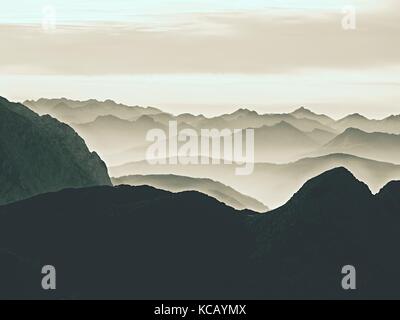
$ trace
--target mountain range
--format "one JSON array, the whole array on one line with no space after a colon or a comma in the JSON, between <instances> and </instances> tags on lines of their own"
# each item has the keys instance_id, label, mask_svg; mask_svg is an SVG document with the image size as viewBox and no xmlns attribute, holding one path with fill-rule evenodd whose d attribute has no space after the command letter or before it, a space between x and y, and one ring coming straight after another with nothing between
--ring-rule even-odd
<instances>
[{"instance_id":1,"label":"mountain range","mask_svg":"<svg viewBox=\"0 0 400 320\"><path fill-rule=\"evenodd\" d=\"M240 193L230 187L219 182L203 178L193 178L184 176L170 175L132 175L113 179L112 178L113 185L124 185L139 186L146 185L173 192L195 191L206 194L237 210L249 209L258 212L265 212L269 210L267 206L256 200Z\"/></svg>"},{"instance_id":2,"label":"mountain range","mask_svg":"<svg viewBox=\"0 0 400 320\"><path fill-rule=\"evenodd\" d=\"M233 188L239 192L246 194L266 204L271 208L276 208L286 203L295 192L309 179L335 167L345 167L357 177L368 185L372 192L376 193L386 184L392 180L400 180L400 165L371 160L346 154L330 154L325 156L305 158L288 164L256 163L252 175L238 176L235 173L236 164L186 165L182 166L172 165L150 164L146 161L133 162L128 164L109 168L110 176L117 177L131 175L150 175L171 174L201 178L207 178L218 181Z\"/></svg>"},{"instance_id":3,"label":"mountain range","mask_svg":"<svg viewBox=\"0 0 400 320\"><path fill-rule=\"evenodd\" d=\"M135 161L145 160L146 151L150 144L145 138L148 131L155 128L167 130L169 121L177 121L179 129L190 128L200 133L200 129L255 129L255 162L286 163L296 161L305 157L325 155L331 153L345 153L380 161L399 163L399 155L396 151L398 142L392 134L400 134L400 116L391 116L381 120L369 119L358 114L353 114L337 120L322 114L317 114L302 106L291 113L271 114L260 114L255 111L242 108L232 113L208 118L203 115L182 114L174 115L153 107L126 106L110 100L102 101L93 100L78 101L63 99L44 99L25 101L24 104L39 114L49 114L73 127L85 140L90 150L97 151L109 167Z\"/></svg>"},{"instance_id":4,"label":"mountain range","mask_svg":"<svg viewBox=\"0 0 400 320\"><path fill-rule=\"evenodd\" d=\"M0 207L0 259L2 267L0 296L7 298L72 299L285 299L370 299L399 298L400 262L396 254L399 241L399 200L400 186L398 182L391 182L380 191L378 195L373 196L367 187L344 168L336 168L310 180L283 207L265 214L256 214L250 211L236 211L211 198L196 192L171 193L148 187L96 187L80 189L69 189L36 197L16 203ZM41 266L50 262L58 269L57 291L52 292L42 290L37 284ZM357 269L357 290L347 291L341 288L342 267L351 264Z\"/></svg>"},{"instance_id":5,"label":"mountain range","mask_svg":"<svg viewBox=\"0 0 400 320\"><path fill-rule=\"evenodd\" d=\"M397 257L400 219L400 165L396 164L398 136L394 133L365 131L355 128L340 129L337 121L301 108L290 114L262 115L246 109L211 119L187 114L176 116L161 113L158 109L122 106L112 102L41 100L30 103L40 110L41 116L24 106L1 98L0 103L0 244L0 298L7 299L330 299L400 299L400 261ZM93 149L103 148L101 153L143 148L140 135L155 125L162 128L171 117L187 128L197 129L209 125L242 126L255 129L257 157L268 159L268 150L276 153L274 162L296 159L286 163L255 162L253 175L235 176L235 164L203 165L152 165L142 160L109 168L113 186L105 164ZM57 291L44 291L40 285L42 266L52 264L57 269ZM352 265L357 271L357 290L347 291L341 287L343 266ZM85 119L85 122L65 124L45 114L59 111L65 119ZM85 133L88 147L76 131ZM269 211L261 202L276 209ZM123 143L115 146L119 138Z\"/></svg>"},{"instance_id":6,"label":"mountain range","mask_svg":"<svg viewBox=\"0 0 400 320\"><path fill-rule=\"evenodd\" d=\"M117 103L111 100L101 101L93 99L85 101L77 101L64 98L58 99L44 99L42 98L36 101L32 100L25 101L22 103L40 115L48 114L60 120L69 124L73 123L77 123L77 124L90 122L101 116L113 115L121 119L131 119L148 114L157 114L161 112L160 110L152 107L129 106Z\"/></svg>"},{"instance_id":7,"label":"mountain range","mask_svg":"<svg viewBox=\"0 0 400 320\"><path fill-rule=\"evenodd\" d=\"M370 159L393 163L400 164L400 135L378 132L368 133L359 129L349 128L313 153L318 155L336 153L346 153Z\"/></svg>"}]
</instances>

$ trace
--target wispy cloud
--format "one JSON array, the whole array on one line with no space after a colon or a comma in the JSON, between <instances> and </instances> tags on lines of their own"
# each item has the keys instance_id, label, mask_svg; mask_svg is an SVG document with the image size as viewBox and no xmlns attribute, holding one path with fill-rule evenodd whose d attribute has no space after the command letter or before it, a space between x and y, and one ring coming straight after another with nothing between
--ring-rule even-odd
<instances>
[{"instance_id":1,"label":"wispy cloud","mask_svg":"<svg viewBox=\"0 0 400 320\"><path fill-rule=\"evenodd\" d=\"M194 15L190 24L183 23L181 28L165 30L161 29L151 29L130 25L118 26L103 24L92 28L72 27L62 27L51 33L44 32L40 27L7 25L0 25L0 36L7 49L1 53L0 70L4 73L78 74L87 75L115 74L164 73L246 73L255 74L288 72L309 68L330 68L337 69L383 67L400 65L400 26L399 21L400 11L392 10L374 13L365 13L359 16L357 29L352 31L344 31L341 26L341 12L319 14L275 16L270 14L260 13Z\"/></svg>"}]
</instances>

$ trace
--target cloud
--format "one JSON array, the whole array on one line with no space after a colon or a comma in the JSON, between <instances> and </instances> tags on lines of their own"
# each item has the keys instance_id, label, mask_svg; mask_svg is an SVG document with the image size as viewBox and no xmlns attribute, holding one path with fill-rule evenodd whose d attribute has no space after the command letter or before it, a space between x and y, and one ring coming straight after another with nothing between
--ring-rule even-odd
<instances>
[{"instance_id":1,"label":"cloud","mask_svg":"<svg viewBox=\"0 0 400 320\"><path fill-rule=\"evenodd\" d=\"M271 11L267 13L205 14L191 16L192 20L184 22L174 28L159 28L151 29L130 25L99 24L85 27L60 27L54 32L46 33L39 26L13 25L0 25L0 37L4 45L0 55L0 72L10 74L89 75L173 73L227 73L258 74L285 73L309 68L354 69L400 66L400 23L400 5L394 1L391 10L377 10L373 12L360 12L357 17L357 29L352 31L344 31L341 26L342 12L304 12L284 15Z\"/></svg>"}]
</instances>

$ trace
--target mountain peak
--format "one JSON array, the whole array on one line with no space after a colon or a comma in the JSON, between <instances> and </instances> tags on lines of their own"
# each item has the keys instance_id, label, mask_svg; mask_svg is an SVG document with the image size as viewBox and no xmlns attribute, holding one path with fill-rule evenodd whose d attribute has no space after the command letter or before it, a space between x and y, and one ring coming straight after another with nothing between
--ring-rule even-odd
<instances>
[{"instance_id":1,"label":"mountain peak","mask_svg":"<svg viewBox=\"0 0 400 320\"><path fill-rule=\"evenodd\" d=\"M308 109L303 106L299 108L292 112L292 114L306 113L315 115L315 113Z\"/></svg>"},{"instance_id":2,"label":"mountain peak","mask_svg":"<svg viewBox=\"0 0 400 320\"><path fill-rule=\"evenodd\" d=\"M127 120L124 120L116 116L112 115L100 115L93 121L96 122L111 122L109 121L118 122L124 122Z\"/></svg>"},{"instance_id":3,"label":"mountain peak","mask_svg":"<svg viewBox=\"0 0 400 320\"><path fill-rule=\"evenodd\" d=\"M385 120L400 120L400 115L390 115L390 116L384 119Z\"/></svg>"},{"instance_id":4,"label":"mountain peak","mask_svg":"<svg viewBox=\"0 0 400 320\"><path fill-rule=\"evenodd\" d=\"M156 122L151 116L147 115L143 115L139 117L136 121L136 122L151 123L152 123L152 124Z\"/></svg>"},{"instance_id":5,"label":"mountain peak","mask_svg":"<svg viewBox=\"0 0 400 320\"><path fill-rule=\"evenodd\" d=\"M231 115L247 115L251 114L258 115L258 113L256 111L247 109L248 108L239 108L239 109L232 113Z\"/></svg>"},{"instance_id":6,"label":"mountain peak","mask_svg":"<svg viewBox=\"0 0 400 320\"><path fill-rule=\"evenodd\" d=\"M352 134L364 134L367 133L358 128L350 127L346 129L343 133Z\"/></svg>"},{"instance_id":7,"label":"mountain peak","mask_svg":"<svg viewBox=\"0 0 400 320\"><path fill-rule=\"evenodd\" d=\"M358 113L355 113L351 114L343 118L342 120L347 119L351 119L355 120L353 119L362 120L369 120L366 117Z\"/></svg>"},{"instance_id":8,"label":"mountain peak","mask_svg":"<svg viewBox=\"0 0 400 320\"><path fill-rule=\"evenodd\" d=\"M343 167L338 167L325 172L320 175L313 178L308 181L304 185L293 197L289 202L308 201L321 203L324 205L328 206L337 201L341 201L344 205L349 202L358 201L359 198L365 199L373 195L366 184L356 179L350 171Z\"/></svg>"}]
</instances>

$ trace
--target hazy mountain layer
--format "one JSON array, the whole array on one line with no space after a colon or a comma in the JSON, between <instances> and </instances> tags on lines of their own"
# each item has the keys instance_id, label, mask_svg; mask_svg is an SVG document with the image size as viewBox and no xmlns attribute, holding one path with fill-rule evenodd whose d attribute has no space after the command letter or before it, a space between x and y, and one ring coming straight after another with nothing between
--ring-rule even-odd
<instances>
[{"instance_id":1,"label":"hazy mountain layer","mask_svg":"<svg viewBox=\"0 0 400 320\"><path fill-rule=\"evenodd\" d=\"M150 116L142 116L138 119L134 121L123 120L117 117L108 115L109 116L99 116L95 121L83 124L73 124L71 125L87 143L90 149L98 151L102 158L104 158L108 155L116 153L119 153L128 149L138 147L146 144L146 135L149 130L157 128L167 131L167 128L163 125L154 121Z\"/></svg>"},{"instance_id":2,"label":"hazy mountain layer","mask_svg":"<svg viewBox=\"0 0 400 320\"><path fill-rule=\"evenodd\" d=\"M298 109L291 113L275 114L262 114L246 109L240 109L230 114L225 114L210 118L200 115L183 114L176 116L154 108L129 107L109 100L102 102L91 100L82 102L64 99L41 99L37 101L25 101L26 105L42 114L47 113L69 124L83 137L90 149L99 153L109 166L113 166L133 161L138 161L146 159L146 152L150 144L146 139L147 133L152 129L162 129L168 136L168 127L169 121L177 121L179 130L186 128L195 129L200 136L200 129L238 129L255 128L255 162L283 163L296 161L307 156L318 156L333 153L346 153L381 161L399 163L400 159L398 144L393 136L379 134L362 135L361 131L354 130L350 128L360 128L368 132L391 132L400 133L400 116L392 116L382 120L370 120L358 114L350 115L337 121L325 115L315 113L303 107ZM344 133L336 137L339 132Z\"/></svg>"},{"instance_id":3,"label":"hazy mountain layer","mask_svg":"<svg viewBox=\"0 0 400 320\"><path fill-rule=\"evenodd\" d=\"M77 124L90 122L95 120L97 117L102 116L112 115L121 119L127 119L129 120L143 115L160 113L161 111L155 108L149 107L145 108L137 106L127 106L122 104L118 104L112 100L98 101L93 99L85 101L76 101L62 98L60 99L40 99L36 101L30 100L25 101L24 104L40 115L48 114L63 122L70 124L74 123Z\"/></svg>"},{"instance_id":4,"label":"hazy mountain layer","mask_svg":"<svg viewBox=\"0 0 400 320\"><path fill-rule=\"evenodd\" d=\"M308 133L303 132L288 123L283 121L271 126L265 126L254 129L254 162L266 162L283 163L300 159L305 155L316 150L331 137L336 135L325 131L319 130ZM146 159L146 153L152 142L139 144L145 140L145 130L141 130L137 119L136 123L128 123L124 122L119 128L113 126L111 122L102 130L97 124L91 133L86 127L80 126L75 126L75 128L87 141L96 141L95 144L91 145L94 150L100 150L100 154L109 166L113 166L133 161L138 161ZM196 140L198 144L198 155L209 157L211 152L204 154L200 153L201 147L201 130L196 130L198 135ZM123 140L123 145L137 145L121 152L116 152L111 154L106 152L120 147ZM220 142L221 142L218 156L213 158L224 158L224 144L225 138L221 137ZM168 130L162 125L158 123L147 127L149 131L152 126ZM247 146L246 135L243 131L242 140L243 146ZM234 136L230 134L226 135L234 147ZM132 131L129 135L123 132L124 128L128 128ZM178 150L187 142L183 142L178 142ZM167 149L171 140L167 139L165 142ZM95 122L84 126L93 127ZM185 128L181 126L177 129L181 130ZM177 140L176 135L173 139Z\"/></svg>"},{"instance_id":5,"label":"hazy mountain layer","mask_svg":"<svg viewBox=\"0 0 400 320\"><path fill-rule=\"evenodd\" d=\"M116 177L134 174L172 174L202 178L208 178L219 181L266 204L273 209L286 203L295 192L309 179L330 169L341 166L346 167L359 179L366 183L374 193L390 181L400 179L400 166L366 159L344 154L333 154L325 156L312 158L307 158L291 163L281 165L265 163L256 163L252 174L247 176L235 176L236 165L221 164L217 165L151 165L144 161L109 168L111 176Z\"/></svg>"},{"instance_id":6,"label":"hazy mountain layer","mask_svg":"<svg viewBox=\"0 0 400 320\"><path fill-rule=\"evenodd\" d=\"M392 115L384 119L380 120L373 119L369 119L359 114L353 114L348 116L347 116L333 124L331 126L337 130L343 131L349 128L356 128L366 132L381 132L395 134L400 134L400 115Z\"/></svg>"},{"instance_id":7,"label":"hazy mountain layer","mask_svg":"<svg viewBox=\"0 0 400 320\"><path fill-rule=\"evenodd\" d=\"M400 135L376 132L370 133L365 132L358 129L351 128L336 137L313 154L311 155L320 155L334 153L345 153L376 160L400 164Z\"/></svg>"},{"instance_id":8,"label":"hazy mountain layer","mask_svg":"<svg viewBox=\"0 0 400 320\"><path fill-rule=\"evenodd\" d=\"M307 182L285 206L266 214L236 211L207 196L195 192L171 193L147 187L98 187L64 191L40 196L0 208L0 241L3 249L0 253L0 262L2 266L0 296L4 298L54 298L195 299L238 299L317 298L321 299L400 298L400 260L396 254L400 240L399 232L400 183L396 182L389 183L377 196L373 196L365 185L357 180L345 169L337 168ZM41 267L47 264L55 265L58 274L57 291L47 292L40 288ZM350 264L357 269L357 291L346 291L341 288L342 267Z\"/></svg>"},{"instance_id":9,"label":"hazy mountain layer","mask_svg":"<svg viewBox=\"0 0 400 320\"><path fill-rule=\"evenodd\" d=\"M96 153L90 153L83 140L68 126L48 116L39 116L21 104L12 103L5 99L0 97L0 180L1 184L0 195L0 204L8 203L30 197L36 194L59 190L68 187L81 187L99 185L111 185L106 166Z\"/></svg>"},{"instance_id":10,"label":"hazy mountain layer","mask_svg":"<svg viewBox=\"0 0 400 320\"><path fill-rule=\"evenodd\" d=\"M124 184L134 186L146 185L173 192L196 191L206 194L238 210L249 209L258 212L265 212L269 210L264 204L248 196L242 194L231 188L216 181L209 179L194 178L174 175L134 175L130 176L111 179L114 185L119 185Z\"/></svg>"}]
</instances>

